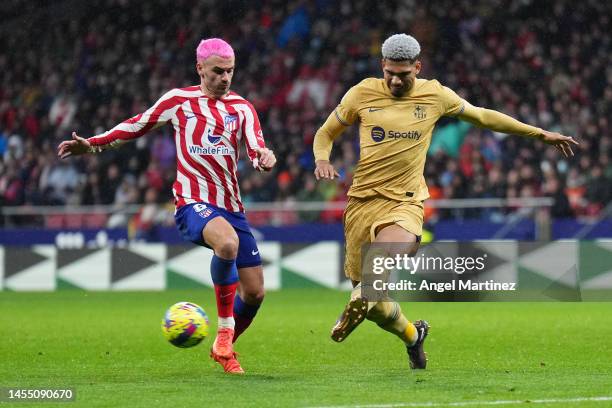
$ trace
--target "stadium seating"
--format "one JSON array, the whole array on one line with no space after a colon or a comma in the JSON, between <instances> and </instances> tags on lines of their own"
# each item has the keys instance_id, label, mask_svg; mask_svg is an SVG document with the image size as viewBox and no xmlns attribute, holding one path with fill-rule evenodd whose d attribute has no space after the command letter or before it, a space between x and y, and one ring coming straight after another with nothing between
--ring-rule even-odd
<instances>
[{"instance_id":1,"label":"stadium seating","mask_svg":"<svg viewBox=\"0 0 612 408\"><path fill-rule=\"evenodd\" d=\"M448 120L440 124L425 172L430 185L440 198L552 196L555 201L552 212L555 217L596 216L612 197L612 135L609 122L612 99L612 78L609 74L610 54L601 52L610 41L609 17L602 9L606 2L587 0L576 3L509 1L510 14L496 2L422 2L410 8L394 3L361 0L349 2L322 1L301 3L273 1L232 3L211 9L206 2L172 1L172 15L168 15L169 2L128 2L116 0L91 0L85 7L73 1L49 2L26 14L19 10L21 2L5 2L2 30L12 33L0 36L0 206L143 203L147 187L158 190L160 203L169 202L174 162L170 129L159 130L124 148L96 157L84 157L61 164L55 159L54 148L74 130L84 137L96 134L149 107L166 89L198 83L194 67L195 46L201 37L220 36L233 43L238 57L233 89L252 101L260 114L268 145L277 152L278 168L264 180L247 165L241 166L241 184L246 201L290 201L319 197L332 201L342 200L358 155L353 129L338 143L333 158L342 175L340 187L318 186L308 198L302 192L313 167L311 148L314 133L345 91L365 77L379 75L380 42L390 33L410 32L422 42L423 77L438 79L475 104L497 109L530 123L577 137L582 146L573 160L567 160L543 144L462 126ZM474 210L468 216L488 217L488 211ZM441 218L453 217L452 212L440 211L431 214ZM48 225L66 225L62 218L47 220ZM240 13L241 25L231 24Z\"/></svg>"}]
</instances>

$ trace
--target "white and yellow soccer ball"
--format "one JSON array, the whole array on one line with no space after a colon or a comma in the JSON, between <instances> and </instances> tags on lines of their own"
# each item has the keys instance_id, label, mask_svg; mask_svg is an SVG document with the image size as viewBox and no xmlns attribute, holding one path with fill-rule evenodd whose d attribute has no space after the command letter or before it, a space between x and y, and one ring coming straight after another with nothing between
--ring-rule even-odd
<instances>
[{"instance_id":1,"label":"white and yellow soccer ball","mask_svg":"<svg viewBox=\"0 0 612 408\"><path fill-rule=\"evenodd\" d=\"M191 302L180 302L171 306L166 312L161 324L163 335L168 341L175 346L183 348L187 348L195 346L201 342L208 336L209 330L209 322L208 317L203 308Z\"/></svg>"}]
</instances>

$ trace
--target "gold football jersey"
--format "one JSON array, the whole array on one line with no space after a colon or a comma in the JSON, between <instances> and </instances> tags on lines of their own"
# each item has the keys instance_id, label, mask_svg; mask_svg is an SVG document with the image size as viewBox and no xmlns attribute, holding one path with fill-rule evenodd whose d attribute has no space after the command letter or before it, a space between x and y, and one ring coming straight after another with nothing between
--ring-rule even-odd
<instances>
[{"instance_id":1,"label":"gold football jersey","mask_svg":"<svg viewBox=\"0 0 612 408\"><path fill-rule=\"evenodd\" d=\"M379 194L395 200L406 201L422 201L429 197L423 174L426 157L435 124L443 115L456 115L462 112L465 101L449 88L443 86L436 80L416 79L412 89L404 96L399 98L392 95L383 79L369 78L349 89L334 112L339 123L348 126L359 120L360 157L348 196L363 197Z\"/></svg>"}]
</instances>

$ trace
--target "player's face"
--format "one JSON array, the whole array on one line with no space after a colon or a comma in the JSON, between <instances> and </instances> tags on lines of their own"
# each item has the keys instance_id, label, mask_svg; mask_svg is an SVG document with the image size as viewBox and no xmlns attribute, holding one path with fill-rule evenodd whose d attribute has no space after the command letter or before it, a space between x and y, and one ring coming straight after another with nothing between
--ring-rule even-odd
<instances>
[{"instance_id":1,"label":"player's face","mask_svg":"<svg viewBox=\"0 0 612 408\"><path fill-rule=\"evenodd\" d=\"M408 61L395 61L383 59L382 62L382 67L384 75L384 79L393 96L397 97L401 97L407 93L413 86L417 75L420 71L421 67L421 62L418 60L412 63Z\"/></svg>"},{"instance_id":2,"label":"player's face","mask_svg":"<svg viewBox=\"0 0 612 408\"><path fill-rule=\"evenodd\" d=\"M214 55L205 60L197 62L196 67L203 85L207 92L216 97L221 97L226 94L229 90L234 71L234 58L224 58Z\"/></svg>"}]
</instances>

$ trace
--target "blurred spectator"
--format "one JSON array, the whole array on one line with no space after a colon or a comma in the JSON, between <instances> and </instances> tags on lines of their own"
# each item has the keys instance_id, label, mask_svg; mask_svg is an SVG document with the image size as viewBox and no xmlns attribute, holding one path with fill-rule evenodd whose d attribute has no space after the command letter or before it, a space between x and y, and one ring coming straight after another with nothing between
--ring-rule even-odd
<instances>
[{"instance_id":1,"label":"blurred spectator","mask_svg":"<svg viewBox=\"0 0 612 408\"><path fill-rule=\"evenodd\" d=\"M317 187L317 184L313 175L308 175L304 186L298 193L296 198L300 202L319 202L323 201L323 196ZM304 211L299 213L300 220L304 222L312 222L318 220L320 212L318 211Z\"/></svg>"},{"instance_id":2,"label":"blurred spectator","mask_svg":"<svg viewBox=\"0 0 612 408\"><path fill-rule=\"evenodd\" d=\"M66 204L68 197L77 187L79 181L80 175L72 163L68 161L54 161L52 165L44 169L40 179L40 187L49 204L56 205L61 205Z\"/></svg>"},{"instance_id":3,"label":"blurred spectator","mask_svg":"<svg viewBox=\"0 0 612 408\"><path fill-rule=\"evenodd\" d=\"M158 239L156 225L168 225L169 221L174 223L174 219L168 219L168 213L159 202L158 193L156 189L150 188L145 192L144 204L138 213L134 216L130 222L130 228L131 236L138 240L153 241Z\"/></svg>"},{"instance_id":4,"label":"blurred spectator","mask_svg":"<svg viewBox=\"0 0 612 408\"><path fill-rule=\"evenodd\" d=\"M586 186L585 197L589 204L588 213L591 215L595 215L606 205L611 201L612 180L606 178L600 165L596 165L591 168L589 177Z\"/></svg>"},{"instance_id":5,"label":"blurred spectator","mask_svg":"<svg viewBox=\"0 0 612 408\"><path fill-rule=\"evenodd\" d=\"M545 190L548 196L552 197L554 201L553 205L550 210L550 216L557 218L568 218L573 216L573 212L568 198L564 191L558 178L554 177L548 180L545 185Z\"/></svg>"},{"instance_id":6,"label":"blurred spectator","mask_svg":"<svg viewBox=\"0 0 612 408\"><path fill-rule=\"evenodd\" d=\"M116 197L116 193L120 183L122 179L121 173L118 164L112 163L107 169L105 176L101 178L100 187L100 199L102 204L113 204Z\"/></svg>"},{"instance_id":7,"label":"blurred spectator","mask_svg":"<svg viewBox=\"0 0 612 408\"><path fill-rule=\"evenodd\" d=\"M73 124L73 120L77 109L74 100L70 97L63 95L59 95L54 99L49 112L49 118L51 123L57 128L63 131L67 132Z\"/></svg>"}]
</instances>

